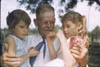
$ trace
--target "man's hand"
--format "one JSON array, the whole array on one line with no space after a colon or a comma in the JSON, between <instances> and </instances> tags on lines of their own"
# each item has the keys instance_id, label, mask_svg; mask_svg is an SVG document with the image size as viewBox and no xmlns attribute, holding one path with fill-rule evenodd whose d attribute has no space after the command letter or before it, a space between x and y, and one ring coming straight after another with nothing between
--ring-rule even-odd
<instances>
[{"instance_id":1,"label":"man's hand","mask_svg":"<svg viewBox=\"0 0 100 67\"><path fill-rule=\"evenodd\" d=\"M56 33L54 32L49 32L49 33L46 37L46 38L49 43L53 43L56 38Z\"/></svg>"},{"instance_id":2,"label":"man's hand","mask_svg":"<svg viewBox=\"0 0 100 67\"><path fill-rule=\"evenodd\" d=\"M5 51L2 56L2 66L5 67L16 67L20 66L20 58L16 56L12 56L14 57L8 55L7 51L6 53Z\"/></svg>"},{"instance_id":3,"label":"man's hand","mask_svg":"<svg viewBox=\"0 0 100 67\"><path fill-rule=\"evenodd\" d=\"M57 54L54 47L54 41L56 38L56 33L54 32L48 32L50 33L46 36L48 47L49 52L51 60L55 59L57 56Z\"/></svg>"}]
</instances>

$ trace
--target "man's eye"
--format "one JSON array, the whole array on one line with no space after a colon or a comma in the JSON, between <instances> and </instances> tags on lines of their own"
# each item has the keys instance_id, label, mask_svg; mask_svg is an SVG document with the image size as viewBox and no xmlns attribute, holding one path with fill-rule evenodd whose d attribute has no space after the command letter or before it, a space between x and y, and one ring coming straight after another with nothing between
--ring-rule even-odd
<instances>
[{"instance_id":1,"label":"man's eye","mask_svg":"<svg viewBox=\"0 0 100 67\"><path fill-rule=\"evenodd\" d=\"M48 24L48 22L44 22L44 24Z\"/></svg>"},{"instance_id":2,"label":"man's eye","mask_svg":"<svg viewBox=\"0 0 100 67\"><path fill-rule=\"evenodd\" d=\"M41 24L46 24L46 22L41 22Z\"/></svg>"},{"instance_id":3,"label":"man's eye","mask_svg":"<svg viewBox=\"0 0 100 67\"><path fill-rule=\"evenodd\" d=\"M29 27L30 26L27 26L27 30Z\"/></svg>"},{"instance_id":4,"label":"man's eye","mask_svg":"<svg viewBox=\"0 0 100 67\"><path fill-rule=\"evenodd\" d=\"M56 23L54 22L54 21L50 23L52 24Z\"/></svg>"},{"instance_id":5,"label":"man's eye","mask_svg":"<svg viewBox=\"0 0 100 67\"><path fill-rule=\"evenodd\" d=\"M66 27L69 28L69 26Z\"/></svg>"}]
</instances>

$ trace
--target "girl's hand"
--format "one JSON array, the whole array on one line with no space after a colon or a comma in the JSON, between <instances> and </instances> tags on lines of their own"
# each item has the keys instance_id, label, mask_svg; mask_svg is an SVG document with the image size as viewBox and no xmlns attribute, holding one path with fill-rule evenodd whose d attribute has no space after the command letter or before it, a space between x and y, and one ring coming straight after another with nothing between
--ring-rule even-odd
<instances>
[{"instance_id":1,"label":"girl's hand","mask_svg":"<svg viewBox=\"0 0 100 67\"><path fill-rule=\"evenodd\" d=\"M74 46L71 50L71 54L72 52L73 58L74 56L77 62L78 62L81 67L83 67L87 64L88 60L88 48L84 47L86 46L81 45L78 45Z\"/></svg>"},{"instance_id":2,"label":"girl's hand","mask_svg":"<svg viewBox=\"0 0 100 67\"><path fill-rule=\"evenodd\" d=\"M33 47L29 49L29 54L30 58L32 56L37 56L40 52Z\"/></svg>"}]
</instances>

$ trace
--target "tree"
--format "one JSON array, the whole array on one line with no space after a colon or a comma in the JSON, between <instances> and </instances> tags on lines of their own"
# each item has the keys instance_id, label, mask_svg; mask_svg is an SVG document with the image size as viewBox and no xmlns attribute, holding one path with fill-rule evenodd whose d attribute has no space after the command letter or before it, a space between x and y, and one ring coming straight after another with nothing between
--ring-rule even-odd
<instances>
[{"instance_id":1,"label":"tree","mask_svg":"<svg viewBox=\"0 0 100 67\"><path fill-rule=\"evenodd\" d=\"M35 13L36 8L38 5L39 4L42 2L49 3L51 4L53 1L54 0L16 0L21 4L19 5L27 4L26 7L27 10L31 10L32 13ZM74 8L77 4L79 1L79 0L60 0L59 3L60 1L60 5L64 6L62 5L66 4L65 6L65 10L68 11L70 9ZM88 5L91 6L95 3L100 6L100 0L80 0L82 3L84 1L88 1ZM66 3L66 1L68 1L67 5ZM60 9L59 11L64 11ZM99 10L100 12L100 7Z\"/></svg>"},{"instance_id":2,"label":"tree","mask_svg":"<svg viewBox=\"0 0 100 67\"><path fill-rule=\"evenodd\" d=\"M96 40L96 41L100 42L100 27L99 26L95 26L97 27L91 32L92 41Z\"/></svg>"},{"instance_id":3,"label":"tree","mask_svg":"<svg viewBox=\"0 0 100 67\"><path fill-rule=\"evenodd\" d=\"M97 27L91 32L94 34L99 34L100 36L100 27L99 26L95 26Z\"/></svg>"}]
</instances>

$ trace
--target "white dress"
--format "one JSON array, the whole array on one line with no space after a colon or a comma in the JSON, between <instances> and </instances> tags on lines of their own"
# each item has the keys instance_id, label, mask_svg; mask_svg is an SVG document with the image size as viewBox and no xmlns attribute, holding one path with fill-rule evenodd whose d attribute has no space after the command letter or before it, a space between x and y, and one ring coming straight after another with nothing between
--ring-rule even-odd
<instances>
[{"instance_id":1,"label":"white dress","mask_svg":"<svg viewBox=\"0 0 100 67\"><path fill-rule=\"evenodd\" d=\"M28 53L28 49L26 47L28 44L27 45L28 41L27 37L24 37L26 38L22 40L17 37L13 35L8 35L13 38L14 38L16 45L16 55L18 56L22 56ZM30 67L29 60L28 58L21 66L22 67Z\"/></svg>"}]
</instances>

